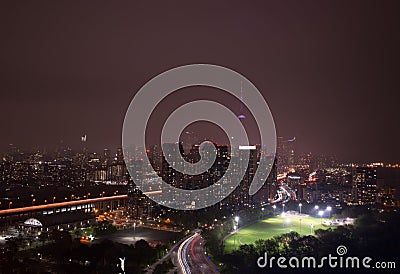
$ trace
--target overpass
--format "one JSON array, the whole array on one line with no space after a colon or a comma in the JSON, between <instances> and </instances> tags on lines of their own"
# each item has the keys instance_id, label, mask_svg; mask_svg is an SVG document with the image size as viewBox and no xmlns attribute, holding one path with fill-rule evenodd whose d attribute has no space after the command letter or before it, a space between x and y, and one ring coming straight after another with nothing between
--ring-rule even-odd
<instances>
[{"instance_id":1,"label":"overpass","mask_svg":"<svg viewBox=\"0 0 400 274\"><path fill-rule=\"evenodd\" d=\"M14 215L22 215L30 212L45 211L43 212L59 209L66 209L60 212L66 211L68 207L69 208L75 207L79 209L84 206L89 205L89 207L84 208L93 208L95 204L99 204L101 203L117 201L127 199L129 195L114 195L116 196L111 196L95 198L86 199L70 201L62 202L31 206L15 208L6 209L4 210L0 210L0 217ZM146 192L142 193L146 195L153 195L160 194L162 191L151 191L150 192Z\"/></svg>"}]
</instances>

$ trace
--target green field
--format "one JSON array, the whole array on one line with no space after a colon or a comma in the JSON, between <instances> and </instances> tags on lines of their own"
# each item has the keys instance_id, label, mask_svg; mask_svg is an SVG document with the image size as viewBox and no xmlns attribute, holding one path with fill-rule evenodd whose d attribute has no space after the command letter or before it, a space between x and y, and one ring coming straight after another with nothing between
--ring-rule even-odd
<instances>
[{"instance_id":1,"label":"green field","mask_svg":"<svg viewBox=\"0 0 400 274\"><path fill-rule=\"evenodd\" d=\"M311 216L303 217L296 216L284 217L277 216L277 217L268 218L260 221L251 225L240 230L235 234L232 235L225 240L224 250L227 254L237 248L242 244L250 244L254 242L259 239L267 239L279 234L289 233L290 231L294 231L300 234L305 235L311 235L311 225L314 225L313 231L320 229L326 229L328 228L321 225L321 219L312 217ZM327 220L324 217L323 220ZM300 226L300 221L301 223L301 229Z\"/></svg>"}]
</instances>

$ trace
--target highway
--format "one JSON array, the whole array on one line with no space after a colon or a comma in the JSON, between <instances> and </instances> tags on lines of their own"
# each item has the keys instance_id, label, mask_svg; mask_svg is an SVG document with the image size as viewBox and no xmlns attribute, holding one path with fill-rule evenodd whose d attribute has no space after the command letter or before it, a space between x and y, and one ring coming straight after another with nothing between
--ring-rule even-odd
<instances>
[{"instance_id":1,"label":"highway","mask_svg":"<svg viewBox=\"0 0 400 274\"><path fill-rule=\"evenodd\" d=\"M117 196L112 196L95 198L78 200L63 202L46 204L44 205L29 206L25 207L13 208L2 210L0 210L0 216L2 215L13 214L19 214L27 212L44 210L62 207L66 207L69 206L87 204L97 202L108 201L128 198L128 196L126 195L115 195ZM144 192L145 195L152 195L159 194L162 192L160 191L152 191L150 192Z\"/></svg>"},{"instance_id":2,"label":"highway","mask_svg":"<svg viewBox=\"0 0 400 274\"><path fill-rule=\"evenodd\" d=\"M179 273L186 274L197 274L199 273L204 274L215 273L219 273L216 267L206 254L204 246L204 238L197 232L182 242L178 249L177 254L178 267Z\"/></svg>"},{"instance_id":3,"label":"highway","mask_svg":"<svg viewBox=\"0 0 400 274\"><path fill-rule=\"evenodd\" d=\"M182 242L178 249L177 256L178 268L180 273L184 274L188 274L192 273L187 259L188 255L187 250L188 252L188 247L193 239L197 237L199 235L198 233L194 233L191 237L187 238L186 240Z\"/></svg>"}]
</instances>

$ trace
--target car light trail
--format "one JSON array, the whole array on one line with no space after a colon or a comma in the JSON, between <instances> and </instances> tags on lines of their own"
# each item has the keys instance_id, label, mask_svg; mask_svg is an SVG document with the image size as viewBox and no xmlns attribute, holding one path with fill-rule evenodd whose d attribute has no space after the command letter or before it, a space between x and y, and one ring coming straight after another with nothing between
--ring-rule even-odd
<instances>
[{"instance_id":1,"label":"car light trail","mask_svg":"<svg viewBox=\"0 0 400 274\"><path fill-rule=\"evenodd\" d=\"M179 247L177 256L178 262L179 265L183 274L189 274L191 273L189 265L187 261L186 255L188 246L191 241L198 236L198 233L195 233L195 234L188 238L184 241L182 243Z\"/></svg>"}]
</instances>

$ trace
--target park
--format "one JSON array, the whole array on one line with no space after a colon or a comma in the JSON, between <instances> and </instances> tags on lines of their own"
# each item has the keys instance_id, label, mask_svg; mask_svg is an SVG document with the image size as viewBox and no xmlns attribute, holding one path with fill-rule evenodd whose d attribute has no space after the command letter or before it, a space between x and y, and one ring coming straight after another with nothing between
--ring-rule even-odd
<instances>
[{"instance_id":1,"label":"park","mask_svg":"<svg viewBox=\"0 0 400 274\"><path fill-rule=\"evenodd\" d=\"M240 225L238 230L225 239L224 244L224 252L229 253L238 248L242 245L255 243L254 242L259 239L268 239L278 235L284 234L293 231L298 233L301 235L313 235L316 229L328 229L328 227L321 224L326 220L326 218L318 217L318 218L303 214L297 214L294 212L287 212L285 214L267 218L240 229Z\"/></svg>"}]
</instances>

